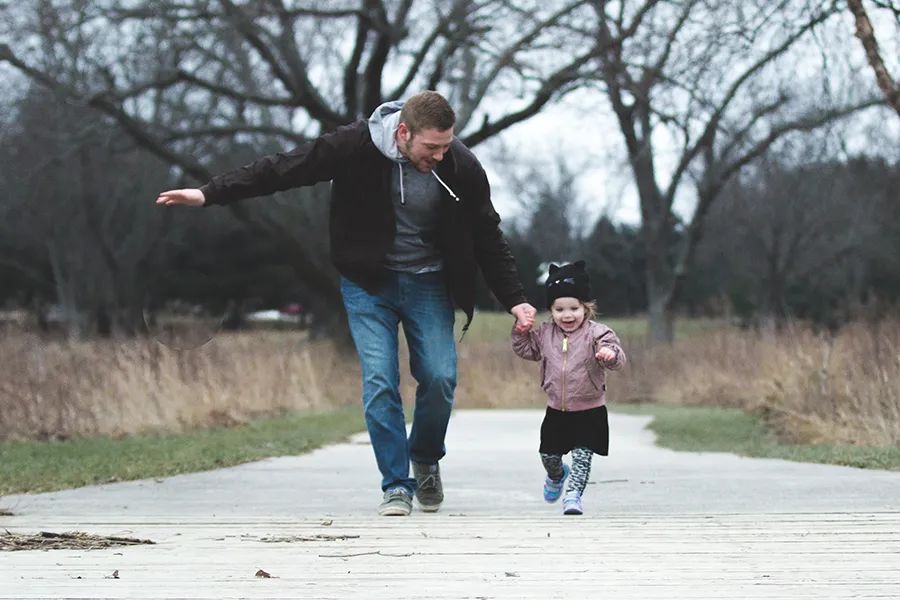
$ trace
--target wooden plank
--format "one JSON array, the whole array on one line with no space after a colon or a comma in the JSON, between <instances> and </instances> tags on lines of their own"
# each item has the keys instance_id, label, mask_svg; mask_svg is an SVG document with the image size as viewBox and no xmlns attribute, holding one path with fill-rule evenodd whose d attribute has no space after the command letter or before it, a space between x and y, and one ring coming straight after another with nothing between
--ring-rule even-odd
<instances>
[{"instance_id":1,"label":"wooden plank","mask_svg":"<svg viewBox=\"0 0 900 600\"><path fill-rule=\"evenodd\" d=\"M439 599L488 598L614 597L623 599L788 598L898 598L900 589L900 513L840 514L606 516L602 518L464 517L432 515L395 519L367 517L289 520L248 517L197 520L188 518L54 518L35 523L23 516L3 520L12 533L73 530L153 539L158 544L107 549L12 552L0 556L0 598L159 598L385 598L426 596ZM258 568L273 574L271 580L254 577Z\"/></svg>"}]
</instances>

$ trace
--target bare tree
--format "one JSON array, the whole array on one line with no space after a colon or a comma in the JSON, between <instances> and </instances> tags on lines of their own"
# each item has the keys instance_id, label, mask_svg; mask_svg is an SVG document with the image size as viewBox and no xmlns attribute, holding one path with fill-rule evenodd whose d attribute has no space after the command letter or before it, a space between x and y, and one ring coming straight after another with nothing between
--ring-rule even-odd
<instances>
[{"instance_id":1,"label":"bare tree","mask_svg":"<svg viewBox=\"0 0 900 600\"><path fill-rule=\"evenodd\" d=\"M639 5L592 1L598 20L597 29L589 32L596 46L604 48L597 75L616 118L626 148L640 200L651 338L661 342L673 339L672 312L703 231L704 218L725 184L788 133L807 131L877 103L873 100L812 99L796 75L800 44L837 12L833 3L809 8L806 3L786 0L777 3L732 1L713 3L691 0L680 2L647 1ZM692 183L697 205L685 228L679 253L673 256L670 245L678 223L676 201L688 195ZM668 169L659 168L664 159Z\"/></svg>"},{"instance_id":2,"label":"bare tree","mask_svg":"<svg viewBox=\"0 0 900 600\"><path fill-rule=\"evenodd\" d=\"M871 20L861 0L847 0L848 9L854 16L856 24L856 35L859 39L865 51L867 59L874 73L878 85L890 105L900 116L900 87L890 73L883 59ZM894 0L884 0L880 2L874 2L876 7L886 9L892 12L899 28L900 26L900 4L895 4Z\"/></svg>"},{"instance_id":3,"label":"bare tree","mask_svg":"<svg viewBox=\"0 0 900 600\"><path fill-rule=\"evenodd\" d=\"M728 291L739 313L767 329L781 326L787 317L800 316L831 324L840 323L860 307L887 292L887 301L892 299L890 283L882 280L885 273L897 273L896 203L891 194L898 178L895 165L880 159L858 158L839 160L823 149L822 135L813 137L769 155L729 183L709 215L710 234L701 241L698 258L705 268L703 277L717 278L715 288ZM695 285L700 277L695 273L692 278Z\"/></svg>"},{"instance_id":4,"label":"bare tree","mask_svg":"<svg viewBox=\"0 0 900 600\"><path fill-rule=\"evenodd\" d=\"M589 14L586 0L562 0L550 3L533 0L344 0L253 0L163 0L148 2L65 0L58 2L6 6L3 36L11 42L0 46L0 59L70 101L86 105L113 119L135 143L177 169L185 179L202 182L225 165L229 146L239 142L266 151L285 144L293 145L332 127L367 114L382 101L401 97L420 89L441 89L458 108L458 133L472 146L535 114L580 82L597 49L571 41L570 30ZM280 240L298 275L332 303L339 298L333 275L312 257L300 233L287 227L282 213L237 204L227 210L256 231Z\"/></svg>"},{"instance_id":5,"label":"bare tree","mask_svg":"<svg viewBox=\"0 0 900 600\"><path fill-rule=\"evenodd\" d=\"M19 128L5 139L16 150L5 156L3 174L8 195L0 201L4 243L0 245L0 260L43 288L52 288L68 331L74 338L96 333L133 332L141 325L142 282L157 242L162 238L166 216L153 211L140 197L150 192L153 179L164 175L163 164L133 153L124 152L115 132L94 112L61 104L46 91L33 90L19 114ZM121 175L115 178L105 177L111 170Z\"/></svg>"}]
</instances>

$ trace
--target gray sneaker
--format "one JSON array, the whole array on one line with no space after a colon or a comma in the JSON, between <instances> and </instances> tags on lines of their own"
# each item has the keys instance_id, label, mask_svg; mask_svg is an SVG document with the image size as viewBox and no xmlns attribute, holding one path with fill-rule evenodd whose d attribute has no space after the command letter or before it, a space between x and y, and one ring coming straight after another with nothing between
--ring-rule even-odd
<instances>
[{"instance_id":1,"label":"gray sneaker","mask_svg":"<svg viewBox=\"0 0 900 600\"><path fill-rule=\"evenodd\" d=\"M414 476L417 482L417 487L415 495L421 509L425 512L435 512L439 510L443 500L443 493L439 465L435 464L431 465L422 463L412 462Z\"/></svg>"},{"instance_id":2,"label":"gray sneaker","mask_svg":"<svg viewBox=\"0 0 900 600\"><path fill-rule=\"evenodd\" d=\"M384 493L383 500L378 509L379 516L407 516L411 513L412 507L412 499L411 495L407 489L403 487L396 487L388 489Z\"/></svg>"}]
</instances>

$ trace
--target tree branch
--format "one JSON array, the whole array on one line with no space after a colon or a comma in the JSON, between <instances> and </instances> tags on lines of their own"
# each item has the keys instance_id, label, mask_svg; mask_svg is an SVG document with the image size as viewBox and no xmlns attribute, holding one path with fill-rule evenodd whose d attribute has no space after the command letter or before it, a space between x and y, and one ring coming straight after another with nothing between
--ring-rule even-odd
<instances>
[{"instance_id":1,"label":"tree branch","mask_svg":"<svg viewBox=\"0 0 900 600\"><path fill-rule=\"evenodd\" d=\"M238 31L268 65L274 75L294 97L297 104L305 108L312 117L327 125L339 124L345 121L344 116L337 113L329 108L312 86L302 65L302 59L294 57L295 61L300 59L301 65L294 64L294 74L287 72L279 60L258 34L252 21L230 0L219 0L225 9L226 13L234 24ZM292 75L298 76L297 80Z\"/></svg>"},{"instance_id":2,"label":"tree branch","mask_svg":"<svg viewBox=\"0 0 900 600\"><path fill-rule=\"evenodd\" d=\"M530 45L542 32L558 23L562 18L584 4L586 0L576 0L558 10L542 21L535 23L531 29L512 42L494 62L493 68L480 78L474 92L469 100L469 106L478 106L482 101L491 85L496 79L501 71L512 64L516 55L522 50ZM462 120L467 120L467 114Z\"/></svg>"},{"instance_id":3,"label":"tree branch","mask_svg":"<svg viewBox=\"0 0 900 600\"><path fill-rule=\"evenodd\" d=\"M878 85L891 107L900 115L900 87L895 83L882 58L872 26L861 0L847 0L848 7L856 19L856 35L860 40L864 48L867 59L874 72Z\"/></svg>"},{"instance_id":4,"label":"tree branch","mask_svg":"<svg viewBox=\"0 0 900 600\"><path fill-rule=\"evenodd\" d=\"M264 96L230 88L224 85L205 80L181 69L177 69L163 74L159 79L140 83L127 90L110 92L110 96L120 101L138 96L147 91L155 89L165 89L179 83L189 83L217 95L241 101L267 106L277 106L296 107L295 99L287 96L281 98Z\"/></svg>"},{"instance_id":5,"label":"tree branch","mask_svg":"<svg viewBox=\"0 0 900 600\"><path fill-rule=\"evenodd\" d=\"M208 127L174 131L163 138L164 143L169 143L182 140L202 137L223 138L232 137L239 134L255 134L272 135L284 138L297 145L307 142L309 139L289 129L273 126L233 125L235 126Z\"/></svg>"},{"instance_id":6,"label":"tree branch","mask_svg":"<svg viewBox=\"0 0 900 600\"><path fill-rule=\"evenodd\" d=\"M696 2L692 0L686 3L679 18L667 36L665 46L656 62L650 67L643 69L642 76L638 84L638 90L644 98L646 97L658 78L662 73L665 66L669 59L676 40L681 30L688 21L690 13Z\"/></svg>"},{"instance_id":7,"label":"tree branch","mask_svg":"<svg viewBox=\"0 0 900 600\"><path fill-rule=\"evenodd\" d=\"M775 128L763 139L758 142L739 159L728 165L723 166L714 156L712 145L704 148L707 164L703 181L698 194L698 204L686 232L685 239L674 269L675 283L666 301L668 305L675 299L688 274L688 269L697 246L702 236L704 219L710 207L729 180L746 165L763 155L773 143L788 133L796 131L810 131L830 122L852 114L858 111L882 104L880 100L873 99L862 103L811 115L781 125Z\"/></svg>"},{"instance_id":8,"label":"tree branch","mask_svg":"<svg viewBox=\"0 0 900 600\"><path fill-rule=\"evenodd\" d=\"M777 99L760 107L755 108L752 115L740 129L729 135L729 141L722 148L720 155L721 158L727 158L735 148L741 144L746 138L755 125L760 122L762 118L773 115L783 106L787 103L788 99L786 96L779 96Z\"/></svg>"},{"instance_id":9,"label":"tree branch","mask_svg":"<svg viewBox=\"0 0 900 600\"><path fill-rule=\"evenodd\" d=\"M344 70L343 83L343 90L346 108L350 114L358 114L362 113L358 89L358 71L365 48L370 28L370 18L361 14L358 19L353 51Z\"/></svg>"},{"instance_id":10,"label":"tree branch","mask_svg":"<svg viewBox=\"0 0 900 600\"><path fill-rule=\"evenodd\" d=\"M720 122L726 110L739 91L750 78L768 64L788 50L793 44L809 31L833 14L833 10L825 10L806 23L779 45L770 50L741 74L728 89L716 109L709 118L703 131L692 147L689 147L681 157L664 194L664 207L666 212L665 219L670 218L674 197L684 173L699 153L706 147L713 143Z\"/></svg>"},{"instance_id":11,"label":"tree branch","mask_svg":"<svg viewBox=\"0 0 900 600\"><path fill-rule=\"evenodd\" d=\"M883 105L883 101L879 99L870 99L859 103L818 113L811 114L789 122L784 123L772 129L766 137L759 141L744 155L720 171L722 182L725 182L746 165L762 155L773 143L788 133L799 131L811 131L826 124L865 109Z\"/></svg>"},{"instance_id":12,"label":"tree branch","mask_svg":"<svg viewBox=\"0 0 900 600\"><path fill-rule=\"evenodd\" d=\"M521 110L508 114L497 120L492 122L486 119L477 131L465 137L463 141L467 146L472 147L509 127L526 119L536 114L556 95L560 96L571 90L566 87L581 78L581 74L577 71L595 56L595 51L591 50L558 70L545 80L530 103Z\"/></svg>"},{"instance_id":13,"label":"tree branch","mask_svg":"<svg viewBox=\"0 0 900 600\"><path fill-rule=\"evenodd\" d=\"M363 102L362 109L366 113L374 109L383 102L382 89L382 78L385 65L396 34L388 20L386 8L381 0L365 0L365 5L378 33L374 46L370 53L368 63L365 69L364 76L365 88L363 92Z\"/></svg>"}]
</instances>

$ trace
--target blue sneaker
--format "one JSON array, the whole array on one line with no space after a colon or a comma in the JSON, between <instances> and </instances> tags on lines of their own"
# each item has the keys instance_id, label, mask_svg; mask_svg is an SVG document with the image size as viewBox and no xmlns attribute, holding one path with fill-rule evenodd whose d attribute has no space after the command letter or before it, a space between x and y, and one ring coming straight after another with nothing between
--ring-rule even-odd
<instances>
[{"instance_id":1,"label":"blue sneaker","mask_svg":"<svg viewBox=\"0 0 900 600\"><path fill-rule=\"evenodd\" d=\"M583 515L583 510L582 499L580 494L571 490L566 495L563 501L563 515Z\"/></svg>"},{"instance_id":2,"label":"blue sneaker","mask_svg":"<svg viewBox=\"0 0 900 600\"><path fill-rule=\"evenodd\" d=\"M563 468L563 475L561 479L557 481L552 479L548 476L545 479L543 490L543 496L545 501L549 503L553 503L557 501L561 495L566 480L570 473L570 467L564 463Z\"/></svg>"}]
</instances>

